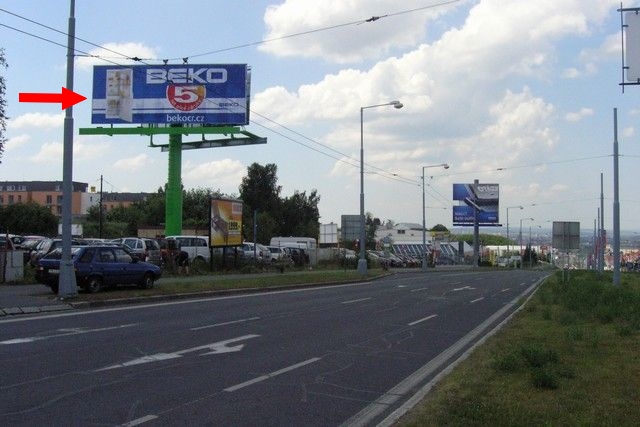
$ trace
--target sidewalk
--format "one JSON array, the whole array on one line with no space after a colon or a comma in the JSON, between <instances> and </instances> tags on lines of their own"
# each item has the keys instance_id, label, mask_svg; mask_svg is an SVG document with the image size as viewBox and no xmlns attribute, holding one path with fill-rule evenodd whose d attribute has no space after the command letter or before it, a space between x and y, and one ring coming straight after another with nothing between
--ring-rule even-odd
<instances>
[{"instance_id":1,"label":"sidewalk","mask_svg":"<svg viewBox=\"0 0 640 427\"><path fill-rule=\"evenodd\" d=\"M0 286L0 319L8 315L27 314L34 314L44 312L71 310L73 307L65 302L58 299L51 291L48 287L40 284L31 284L27 285L21 284L8 285L4 284Z\"/></svg>"}]
</instances>

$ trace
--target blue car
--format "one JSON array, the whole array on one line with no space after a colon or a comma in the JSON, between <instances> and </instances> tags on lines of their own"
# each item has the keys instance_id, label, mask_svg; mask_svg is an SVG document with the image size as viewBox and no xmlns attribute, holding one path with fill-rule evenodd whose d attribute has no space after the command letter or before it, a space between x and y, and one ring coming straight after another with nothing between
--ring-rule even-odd
<instances>
[{"instance_id":1,"label":"blue car","mask_svg":"<svg viewBox=\"0 0 640 427\"><path fill-rule=\"evenodd\" d=\"M76 277L76 284L88 292L95 293L104 288L114 287L118 285L128 285L135 284L142 288L153 288L154 282L161 277L161 268L151 263L140 261L123 247L112 245L99 245L91 246L72 247L72 260ZM35 275L38 282L50 287L54 293L58 293L58 286L62 249L60 248L51 252L39 260Z\"/></svg>"}]
</instances>

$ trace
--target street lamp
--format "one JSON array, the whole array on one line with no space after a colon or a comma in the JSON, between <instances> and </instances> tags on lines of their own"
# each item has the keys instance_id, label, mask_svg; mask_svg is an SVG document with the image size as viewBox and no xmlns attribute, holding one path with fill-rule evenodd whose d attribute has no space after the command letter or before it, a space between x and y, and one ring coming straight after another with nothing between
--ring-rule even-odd
<instances>
[{"instance_id":1,"label":"street lamp","mask_svg":"<svg viewBox=\"0 0 640 427\"><path fill-rule=\"evenodd\" d=\"M448 170L449 165L445 163L434 165L422 166L422 222L423 220L422 228L422 239L423 249L422 270L425 271L427 270L428 266L426 254L427 254L426 245L426 217L425 194L425 172L424 172L426 168L441 167Z\"/></svg>"},{"instance_id":2,"label":"street lamp","mask_svg":"<svg viewBox=\"0 0 640 427\"><path fill-rule=\"evenodd\" d=\"M524 209L522 205L518 205L516 206L511 206L506 208L507 216L506 214L507 230L507 254L510 258L509 250L510 251L509 229L509 209L515 208L519 208L520 210ZM510 265L510 260L509 263Z\"/></svg>"},{"instance_id":3,"label":"street lamp","mask_svg":"<svg viewBox=\"0 0 640 427\"><path fill-rule=\"evenodd\" d=\"M534 221L534 219L532 218L524 218L520 219L520 229L519 233L520 251L520 268L522 269L523 264L522 249L522 222L525 221Z\"/></svg>"},{"instance_id":4,"label":"street lamp","mask_svg":"<svg viewBox=\"0 0 640 427\"><path fill-rule=\"evenodd\" d=\"M363 138L363 111L366 109L391 105L398 110L404 106L400 101L395 100L387 103L373 105L361 107L360 112L360 127L361 133L360 156L360 252L358 264L358 272L363 276L367 274L367 264L365 256L365 245L366 241L365 228L364 199L364 161Z\"/></svg>"}]
</instances>

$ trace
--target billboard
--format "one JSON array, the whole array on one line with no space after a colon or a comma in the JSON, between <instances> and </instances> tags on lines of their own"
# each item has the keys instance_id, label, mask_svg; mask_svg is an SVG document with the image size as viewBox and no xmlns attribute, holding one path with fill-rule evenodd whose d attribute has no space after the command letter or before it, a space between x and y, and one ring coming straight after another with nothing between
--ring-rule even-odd
<instances>
[{"instance_id":1,"label":"billboard","mask_svg":"<svg viewBox=\"0 0 640 427\"><path fill-rule=\"evenodd\" d=\"M481 225L498 225L499 221L499 184L482 184L478 183L466 184L457 184L453 183L453 200L461 202L459 206L453 206L453 221L454 225L470 226L474 224L475 220L475 210L478 209L478 223Z\"/></svg>"},{"instance_id":2,"label":"billboard","mask_svg":"<svg viewBox=\"0 0 640 427\"><path fill-rule=\"evenodd\" d=\"M624 14L626 26L625 62L627 70L627 81L632 82L636 82L640 81L640 15L634 11Z\"/></svg>"},{"instance_id":3,"label":"billboard","mask_svg":"<svg viewBox=\"0 0 640 427\"><path fill-rule=\"evenodd\" d=\"M211 125L245 125L249 123L250 74L247 64L187 64L179 65L94 66L93 75L92 124L180 124Z\"/></svg>"},{"instance_id":4,"label":"billboard","mask_svg":"<svg viewBox=\"0 0 640 427\"><path fill-rule=\"evenodd\" d=\"M238 246L242 244L242 220L243 204L240 200L213 198L210 201L210 247Z\"/></svg>"},{"instance_id":5,"label":"billboard","mask_svg":"<svg viewBox=\"0 0 640 427\"><path fill-rule=\"evenodd\" d=\"M580 222L570 222L554 221L552 231L552 246L561 250L565 250L580 249Z\"/></svg>"}]
</instances>

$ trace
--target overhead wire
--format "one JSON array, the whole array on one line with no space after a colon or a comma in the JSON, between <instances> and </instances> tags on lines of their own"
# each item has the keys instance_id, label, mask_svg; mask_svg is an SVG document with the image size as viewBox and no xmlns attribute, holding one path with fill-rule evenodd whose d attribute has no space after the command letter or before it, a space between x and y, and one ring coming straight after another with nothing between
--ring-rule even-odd
<instances>
[{"instance_id":1,"label":"overhead wire","mask_svg":"<svg viewBox=\"0 0 640 427\"><path fill-rule=\"evenodd\" d=\"M291 141L317 152L354 167L359 165L353 162L359 161L348 155L310 138L257 112L252 111L252 113L292 133L326 149L342 156L338 157L329 154L294 139L263 125L260 126L269 130ZM396 173L390 172L369 163L364 163L368 168L376 170L366 172L368 173L375 174L391 180L417 186L417 182L403 177ZM136 57L132 57L76 36L75 39L82 42L118 55L119 58L140 62L153 59L143 59ZM64 35L68 34L65 32L9 11L0 7L0 11L55 32ZM13 27L4 24L0 24L10 29L56 45L66 48L66 45L38 35ZM280 39L332 29L353 24L353 22L308 31L279 38ZM103 60L115 65L125 65L113 61L101 55L91 54L76 48L75 51L85 56ZM178 58L172 58L163 60L166 65L166 61L180 59L186 62L189 57L182 57ZM261 42L251 43L256 44L269 42L269 39ZM205 54L191 55L191 57L202 56ZM438 5L432 5L424 8L430 8ZM356 22L366 22L361 20Z\"/></svg>"}]
</instances>

